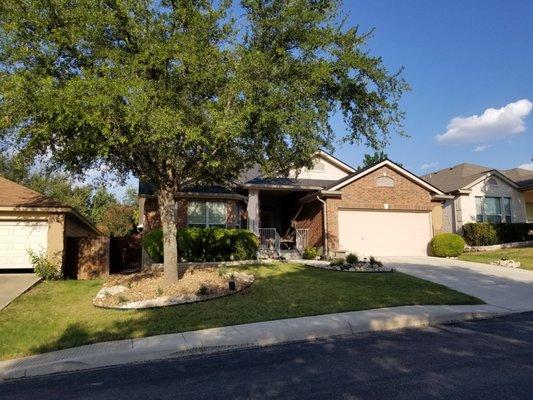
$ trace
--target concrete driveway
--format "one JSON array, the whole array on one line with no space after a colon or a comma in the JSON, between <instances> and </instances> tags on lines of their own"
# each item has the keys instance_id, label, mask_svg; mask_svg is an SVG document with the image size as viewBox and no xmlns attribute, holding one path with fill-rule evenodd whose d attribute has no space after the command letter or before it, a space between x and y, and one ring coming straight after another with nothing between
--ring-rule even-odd
<instances>
[{"instance_id":1,"label":"concrete driveway","mask_svg":"<svg viewBox=\"0 0 533 400\"><path fill-rule=\"evenodd\" d=\"M402 272L427 280L438 283L459 291L479 298L488 304L496 306L509 311L516 312L533 311L533 271L518 269L510 269L483 264L458 260L429 257L381 257L386 264L393 266Z\"/></svg>"},{"instance_id":2,"label":"concrete driveway","mask_svg":"<svg viewBox=\"0 0 533 400\"><path fill-rule=\"evenodd\" d=\"M35 275L31 273L9 274L2 273L0 276L0 311L4 308L16 298L25 292L41 279Z\"/></svg>"}]
</instances>

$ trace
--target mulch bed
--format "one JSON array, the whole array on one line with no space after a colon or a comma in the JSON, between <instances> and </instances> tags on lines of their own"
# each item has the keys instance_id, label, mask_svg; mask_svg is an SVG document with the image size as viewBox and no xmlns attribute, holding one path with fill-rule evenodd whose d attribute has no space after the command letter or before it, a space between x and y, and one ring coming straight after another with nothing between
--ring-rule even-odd
<instances>
[{"instance_id":1,"label":"mulch bed","mask_svg":"<svg viewBox=\"0 0 533 400\"><path fill-rule=\"evenodd\" d=\"M165 283L162 269L151 268L131 275L113 275L108 278L93 301L94 306L107 308L134 309L158 307L203 301L239 292L252 284L254 280L253 275L216 268L188 268L178 282L169 285ZM229 286L230 279L235 281L236 290L230 291Z\"/></svg>"}]
</instances>

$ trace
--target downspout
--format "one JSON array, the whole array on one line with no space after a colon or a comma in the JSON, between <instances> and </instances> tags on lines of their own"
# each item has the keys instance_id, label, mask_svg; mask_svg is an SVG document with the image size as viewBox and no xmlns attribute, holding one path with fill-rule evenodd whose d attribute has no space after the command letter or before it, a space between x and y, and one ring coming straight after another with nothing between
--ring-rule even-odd
<instances>
[{"instance_id":1,"label":"downspout","mask_svg":"<svg viewBox=\"0 0 533 400\"><path fill-rule=\"evenodd\" d=\"M324 233L324 237L325 255L327 256L329 255L328 240L327 218L327 203L323 200L317 194L317 200L323 204L323 215Z\"/></svg>"}]
</instances>

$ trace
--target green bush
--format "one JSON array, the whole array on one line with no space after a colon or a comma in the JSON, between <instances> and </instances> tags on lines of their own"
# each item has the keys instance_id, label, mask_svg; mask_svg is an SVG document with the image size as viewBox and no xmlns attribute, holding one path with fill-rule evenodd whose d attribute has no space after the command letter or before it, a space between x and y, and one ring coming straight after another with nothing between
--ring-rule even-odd
<instances>
[{"instance_id":1,"label":"green bush","mask_svg":"<svg viewBox=\"0 0 533 400\"><path fill-rule=\"evenodd\" d=\"M355 264L359 261L359 257L354 253L349 253L346 257L346 262L349 264Z\"/></svg>"},{"instance_id":2,"label":"green bush","mask_svg":"<svg viewBox=\"0 0 533 400\"><path fill-rule=\"evenodd\" d=\"M60 265L54 262L44 253L37 253L31 250L28 250L28 255L30 259L30 262L34 270L35 274L41 277L45 280L58 280L62 278L61 269Z\"/></svg>"},{"instance_id":3,"label":"green bush","mask_svg":"<svg viewBox=\"0 0 533 400\"><path fill-rule=\"evenodd\" d=\"M318 251L316 247L308 247L306 248L305 248L302 254L302 258L305 259L309 259L313 260L316 259L318 255Z\"/></svg>"},{"instance_id":4,"label":"green bush","mask_svg":"<svg viewBox=\"0 0 533 400\"><path fill-rule=\"evenodd\" d=\"M520 242L524 241L533 240L533 223L503 223L499 224L494 224L493 226L497 233L498 243L503 243Z\"/></svg>"},{"instance_id":5,"label":"green bush","mask_svg":"<svg viewBox=\"0 0 533 400\"><path fill-rule=\"evenodd\" d=\"M341 266L345 264L345 259L343 258L334 258L330 263L331 266Z\"/></svg>"},{"instance_id":6,"label":"green bush","mask_svg":"<svg viewBox=\"0 0 533 400\"><path fill-rule=\"evenodd\" d=\"M475 246L480 246L493 245L498 243L498 236L493 224L485 223L468 223L463 225L463 236L465 241L468 245Z\"/></svg>"},{"instance_id":7,"label":"green bush","mask_svg":"<svg viewBox=\"0 0 533 400\"><path fill-rule=\"evenodd\" d=\"M184 228L178 230L177 237L178 252L180 259L191 262L244 260L255 259L259 244L256 236L251 232L247 230L218 228ZM163 237L161 229L155 229L145 235L142 242L143 247L150 256L154 262L163 262Z\"/></svg>"},{"instance_id":8,"label":"green bush","mask_svg":"<svg viewBox=\"0 0 533 400\"><path fill-rule=\"evenodd\" d=\"M465 246L465 242L461 236L451 233L443 233L437 235L432 239L431 244L432 251L435 256L442 257L456 257L460 255L463 251Z\"/></svg>"},{"instance_id":9,"label":"green bush","mask_svg":"<svg viewBox=\"0 0 533 400\"><path fill-rule=\"evenodd\" d=\"M143 235L142 242L142 246L146 252L155 263L159 263L163 261L163 234L162 229L155 229Z\"/></svg>"},{"instance_id":10,"label":"green bush","mask_svg":"<svg viewBox=\"0 0 533 400\"><path fill-rule=\"evenodd\" d=\"M463 236L467 244L473 246L482 246L493 245L503 243L518 242L530 240L533 240L533 224L529 223L503 223L499 224L481 223L468 223L463 225Z\"/></svg>"},{"instance_id":11,"label":"green bush","mask_svg":"<svg viewBox=\"0 0 533 400\"><path fill-rule=\"evenodd\" d=\"M232 255L235 260L244 260L255 259L257 255L259 244L258 238L250 231L242 229L232 229Z\"/></svg>"}]
</instances>

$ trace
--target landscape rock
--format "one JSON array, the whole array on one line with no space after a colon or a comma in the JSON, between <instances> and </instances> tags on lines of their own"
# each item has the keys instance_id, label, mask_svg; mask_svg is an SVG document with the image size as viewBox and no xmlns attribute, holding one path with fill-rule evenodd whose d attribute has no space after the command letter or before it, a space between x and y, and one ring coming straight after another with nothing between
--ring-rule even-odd
<instances>
[{"instance_id":1,"label":"landscape rock","mask_svg":"<svg viewBox=\"0 0 533 400\"><path fill-rule=\"evenodd\" d=\"M499 259L501 260L494 261L489 264L493 265L508 268L520 268L521 264L520 262L512 260L506 259Z\"/></svg>"}]
</instances>

